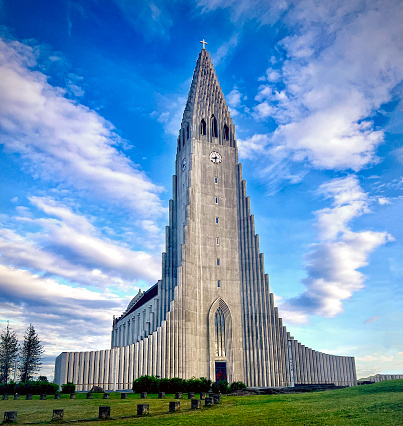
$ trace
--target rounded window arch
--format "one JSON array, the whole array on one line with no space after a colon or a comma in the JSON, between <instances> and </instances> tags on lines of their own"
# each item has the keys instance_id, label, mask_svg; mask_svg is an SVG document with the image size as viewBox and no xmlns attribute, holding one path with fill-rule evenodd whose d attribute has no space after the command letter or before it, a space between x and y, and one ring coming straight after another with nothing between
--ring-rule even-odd
<instances>
[{"instance_id":1,"label":"rounded window arch","mask_svg":"<svg viewBox=\"0 0 403 426\"><path fill-rule=\"evenodd\" d=\"M202 119L200 125L200 134L202 135L206 135L206 123L204 119Z\"/></svg>"},{"instance_id":2,"label":"rounded window arch","mask_svg":"<svg viewBox=\"0 0 403 426\"><path fill-rule=\"evenodd\" d=\"M211 118L212 138L213 137L218 137L217 120L215 116L213 114Z\"/></svg>"}]
</instances>

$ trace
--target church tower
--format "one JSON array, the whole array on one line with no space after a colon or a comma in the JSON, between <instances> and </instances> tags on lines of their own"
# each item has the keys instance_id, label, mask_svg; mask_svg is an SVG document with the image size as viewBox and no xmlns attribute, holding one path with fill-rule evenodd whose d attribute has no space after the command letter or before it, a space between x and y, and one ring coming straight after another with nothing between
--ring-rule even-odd
<instances>
[{"instance_id":1,"label":"church tower","mask_svg":"<svg viewBox=\"0 0 403 426\"><path fill-rule=\"evenodd\" d=\"M63 353L56 358L55 379L60 385L69 381L77 384L77 390L87 390L96 384L108 389L128 389L135 378L146 374L166 378L208 377L212 380L243 381L249 386L259 387L322 383L350 386L356 384L354 358L324 354L306 347L290 336L283 324L270 292L268 276L264 271L264 260L259 248L259 238L255 233L253 216L250 211L250 203L238 158L234 126L209 55L203 44L196 65L179 133L173 181L173 196L169 204L169 224L166 228L166 250L162 256L162 279L147 291L136 295L121 316L113 320L111 349L102 351Z\"/></svg>"}]
</instances>

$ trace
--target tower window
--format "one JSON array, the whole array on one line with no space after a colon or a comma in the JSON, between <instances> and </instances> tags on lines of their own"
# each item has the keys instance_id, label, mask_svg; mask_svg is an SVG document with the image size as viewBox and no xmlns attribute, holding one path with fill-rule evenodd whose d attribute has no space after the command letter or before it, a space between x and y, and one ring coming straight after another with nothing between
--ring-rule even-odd
<instances>
[{"instance_id":1,"label":"tower window","mask_svg":"<svg viewBox=\"0 0 403 426\"><path fill-rule=\"evenodd\" d=\"M223 312L221 308L218 308L215 314L215 318L216 350L216 356L225 357L225 321Z\"/></svg>"},{"instance_id":2,"label":"tower window","mask_svg":"<svg viewBox=\"0 0 403 426\"><path fill-rule=\"evenodd\" d=\"M218 204L218 197L215 197L215 204Z\"/></svg>"},{"instance_id":3,"label":"tower window","mask_svg":"<svg viewBox=\"0 0 403 426\"><path fill-rule=\"evenodd\" d=\"M219 243L219 237L217 237L216 240L216 245L219 245L220 241Z\"/></svg>"},{"instance_id":4,"label":"tower window","mask_svg":"<svg viewBox=\"0 0 403 426\"><path fill-rule=\"evenodd\" d=\"M214 183L217 184L218 184L218 177L215 177L214 179Z\"/></svg>"},{"instance_id":5,"label":"tower window","mask_svg":"<svg viewBox=\"0 0 403 426\"><path fill-rule=\"evenodd\" d=\"M189 125L187 122L186 127L186 139L189 139L190 133Z\"/></svg>"},{"instance_id":6,"label":"tower window","mask_svg":"<svg viewBox=\"0 0 403 426\"><path fill-rule=\"evenodd\" d=\"M219 279L217 282L217 287L220 287L221 285L221 283Z\"/></svg>"},{"instance_id":7,"label":"tower window","mask_svg":"<svg viewBox=\"0 0 403 426\"><path fill-rule=\"evenodd\" d=\"M219 217L216 217L215 222L217 225L219 222Z\"/></svg>"},{"instance_id":8,"label":"tower window","mask_svg":"<svg viewBox=\"0 0 403 426\"><path fill-rule=\"evenodd\" d=\"M217 258L217 266L221 265L220 264L220 258Z\"/></svg>"},{"instance_id":9,"label":"tower window","mask_svg":"<svg viewBox=\"0 0 403 426\"><path fill-rule=\"evenodd\" d=\"M202 135L206 135L206 123L204 119L202 119L200 125L200 134Z\"/></svg>"},{"instance_id":10,"label":"tower window","mask_svg":"<svg viewBox=\"0 0 403 426\"><path fill-rule=\"evenodd\" d=\"M218 137L217 124L217 120L214 115L212 115L211 120L212 133L212 137Z\"/></svg>"},{"instance_id":11,"label":"tower window","mask_svg":"<svg viewBox=\"0 0 403 426\"><path fill-rule=\"evenodd\" d=\"M225 140L229 140L229 128L225 123L223 130L223 134L225 135L223 135Z\"/></svg>"}]
</instances>

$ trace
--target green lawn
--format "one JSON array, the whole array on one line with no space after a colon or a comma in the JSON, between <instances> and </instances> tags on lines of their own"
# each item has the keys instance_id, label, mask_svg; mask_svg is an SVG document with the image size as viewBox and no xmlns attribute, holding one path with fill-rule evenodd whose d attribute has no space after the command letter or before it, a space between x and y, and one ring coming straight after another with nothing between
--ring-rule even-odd
<instances>
[{"instance_id":1,"label":"green lawn","mask_svg":"<svg viewBox=\"0 0 403 426\"><path fill-rule=\"evenodd\" d=\"M98 406L110 405L112 420L108 421L108 425L142 424L147 425L247 425L261 424L280 425L383 425L403 425L403 380L395 380L337 390L297 394L258 396L222 396L222 403L211 408L203 406L202 410L190 411L190 401L185 398L181 400L181 413L168 413L169 401L173 401L173 395L167 395L165 399L158 400L156 395L151 395L147 400L141 400L138 394L129 394L127 399L121 401L120 394L112 394L110 399L104 401L101 394L95 394L93 400L86 400L84 394L78 394L76 400L70 400L68 395L63 395L61 400L55 400L50 395L46 401L40 401L38 395L31 401L26 401L22 395L20 400L0 401L0 417L6 411L18 411L18 424L29 423L49 423L54 409L65 409L65 421L87 420L86 425L98 424ZM137 403L150 403L150 415L142 418L136 417Z\"/></svg>"}]
</instances>

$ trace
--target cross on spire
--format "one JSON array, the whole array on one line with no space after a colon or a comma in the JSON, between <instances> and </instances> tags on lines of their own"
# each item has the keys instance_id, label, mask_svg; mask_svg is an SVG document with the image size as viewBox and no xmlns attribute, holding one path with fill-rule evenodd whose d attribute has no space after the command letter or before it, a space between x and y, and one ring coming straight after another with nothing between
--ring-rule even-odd
<instances>
[{"instance_id":1,"label":"cross on spire","mask_svg":"<svg viewBox=\"0 0 403 426\"><path fill-rule=\"evenodd\" d=\"M204 39L201 41L199 42L202 43L203 46L202 49L205 49L205 45L207 45L207 43Z\"/></svg>"}]
</instances>

